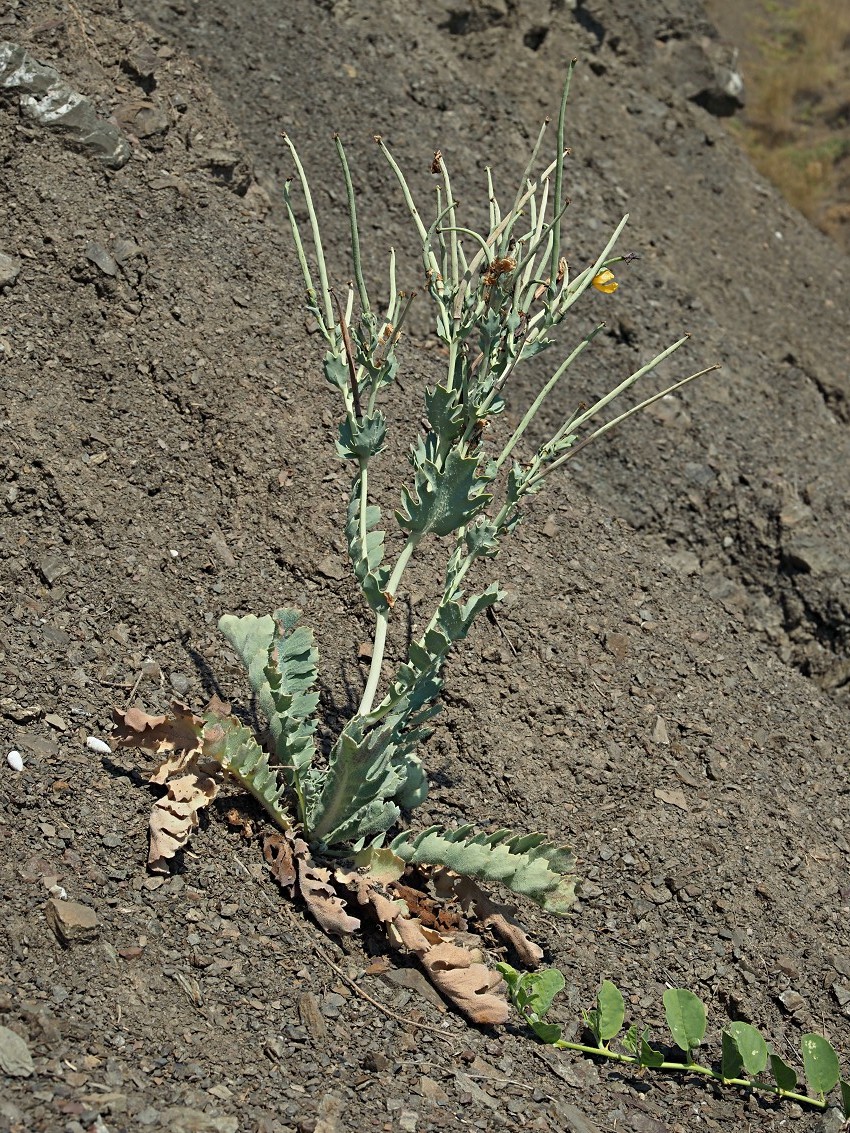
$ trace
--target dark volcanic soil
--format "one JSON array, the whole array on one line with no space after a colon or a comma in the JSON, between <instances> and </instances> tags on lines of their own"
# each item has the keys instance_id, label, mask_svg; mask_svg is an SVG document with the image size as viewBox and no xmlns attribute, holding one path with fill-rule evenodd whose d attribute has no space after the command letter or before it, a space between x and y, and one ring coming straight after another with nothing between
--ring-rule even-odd
<instances>
[{"instance_id":1,"label":"dark volcanic soil","mask_svg":"<svg viewBox=\"0 0 850 1133\"><path fill-rule=\"evenodd\" d=\"M633 216L624 246L640 253L615 296L589 295L576 314L576 339L601 317L610 327L548 423L688 331L694 340L663 380L719 360L723 370L641 415L550 482L496 566L509 595L497 618L505 637L483 621L449 667L445 710L424 756L435 787L416 819L540 829L577 847L583 898L562 923L523 903L518 915L569 980L553 1014L573 1024L604 976L623 988L631 1014L666 1042L661 999L665 986L689 986L709 1004L709 1059L728 1019L752 1021L799 1070L799 1036L813 1029L832 1039L850 1070L850 846L847 821L850 694L850 390L846 259L760 180L711 114L689 99L710 25L692 0L392 4L385 2L74 4L19 1L3 15L3 35L54 67L131 137L132 160L115 172L22 115L16 93L0 97L4 252L21 270L0 292L0 517L0 739L1 923L0 1022L28 1040L36 1073L2 1080L0 1128L18 1131L488 1129L603 1131L834 1129L817 1113L672 1076L639 1077L536 1046L520 1025L479 1032L427 997L399 956L388 974L369 974L378 941L334 943L273 887L258 847L225 822L233 795L216 805L167 880L144 873L151 792L128 755L99 756L84 746L134 694L152 712L176 696L199 707L214 690L245 704L247 683L215 627L220 614L300 605L322 649L325 719L333 726L363 687L358 650L371 628L348 574L342 535L348 483L333 450L335 410L277 202L289 168L279 130L293 134L312 177L337 287L348 279L345 212L330 132L345 135L360 190L368 270L376 280L391 243L399 249L401 286L421 286L404 212L370 136L382 131L425 201L433 150L441 148L474 224L484 224L484 163L502 187L514 185L541 117L554 110L567 59L579 56L569 127L572 260L586 262L627 208ZM419 420L419 386L440 372L422 302L405 343L399 421ZM45 916L54 882L97 914L96 936L61 947ZM402 603L392 651L428 617L426 566ZM546 373L547 354L517 387L513 420ZM12 747L26 759L22 775L5 763Z\"/></svg>"}]
</instances>

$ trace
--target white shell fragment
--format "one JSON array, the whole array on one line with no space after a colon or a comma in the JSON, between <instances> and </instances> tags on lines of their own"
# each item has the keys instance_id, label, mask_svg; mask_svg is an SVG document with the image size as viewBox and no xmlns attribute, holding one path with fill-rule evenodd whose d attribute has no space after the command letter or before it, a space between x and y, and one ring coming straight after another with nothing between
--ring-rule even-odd
<instances>
[{"instance_id":1,"label":"white shell fragment","mask_svg":"<svg viewBox=\"0 0 850 1133\"><path fill-rule=\"evenodd\" d=\"M105 741L93 736L89 736L86 740L86 748L99 754L111 754L111 749Z\"/></svg>"},{"instance_id":2,"label":"white shell fragment","mask_svg":"<svg viewBox=\"0 0 850 1133\"><path fill-rule=\"evenodd\" d=\"M22 754L17 750L11 750L7 756L7 763L14 771L19 772L23 771L24 764Z\"/></svg>"}]
</instances>

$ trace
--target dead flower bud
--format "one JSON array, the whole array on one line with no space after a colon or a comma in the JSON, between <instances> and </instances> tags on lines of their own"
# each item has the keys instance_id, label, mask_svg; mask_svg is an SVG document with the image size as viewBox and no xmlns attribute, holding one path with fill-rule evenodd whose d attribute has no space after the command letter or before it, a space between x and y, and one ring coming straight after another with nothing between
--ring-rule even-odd
<instances>
[{"instance_id":1,"label":"dead flower bud","mask_svg":"<svg viewBox=\"0 0 850 1133\"><path fill-rule=\"evenodd\" d=\"M483 277L483 281L486 287L491 287L497 284L501 276L512 272L516 267L516 260L510 256L503 258L497 258L492 261Z\"/></svg>"},{"instance_id":2,"label":"dead flower bud","mask_svg":"<svg viewBox=\"0 0 850 1133\"><path fill-rule=\"evenodd\" d=\"M430 169L431 174L439 174L442 170L442 154L440 150L436 150L434 156Z\"/></svg>"}]
</instances>

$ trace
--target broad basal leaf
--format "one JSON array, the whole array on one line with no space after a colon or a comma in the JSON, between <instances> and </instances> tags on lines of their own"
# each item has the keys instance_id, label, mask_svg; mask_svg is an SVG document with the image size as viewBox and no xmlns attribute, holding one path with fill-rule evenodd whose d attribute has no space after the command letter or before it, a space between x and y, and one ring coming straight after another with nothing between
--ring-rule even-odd
<instances>
[{"instance_id":1,"label":"broad basal leaf","mask_svg":"<svg viewBox=\"0 0 850 1133\"><path fill-rule=\"evenodd\" d=\"M445 830L435 826L417 834L408 831L401 834L389 845L392 850L410 864L443 865L461 874L502 883L515 892L529 897L548 911L561 915L566 913L575 900L575 856L568 847L547 842L542 834L518 835L504 829L490 834L471 834L472 826L466 826L453 830Z\"/></svg>"},{"instance_id":2,"label":"broad basal leaf","mask_svg":"<svg viewBox=\"0 0 850 1133\"><path fill-rule=\"evenodd\" d=\"M251 731L230 715L218 715L209 711L204 731L204 755L216 761L223 769L234 777L257 800L279 827L285 830L291 826L292 819L283 802L285 784L279 783L276 772L270 768L267 755L255 740Z\"/></svg>"}]
</instances>

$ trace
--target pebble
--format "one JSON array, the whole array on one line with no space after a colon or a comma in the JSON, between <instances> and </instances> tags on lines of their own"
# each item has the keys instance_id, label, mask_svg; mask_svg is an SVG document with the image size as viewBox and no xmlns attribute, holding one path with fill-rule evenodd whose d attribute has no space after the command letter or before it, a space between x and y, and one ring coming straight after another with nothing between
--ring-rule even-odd
<instances>
[{"instance_id":1,"label":"pebble","mask_svg":"<svg viewBox=\"0 0 850 1133\"><path fill-rule=\"evenodd\" d=\"M7 763L13 770L19 773L23 771L24 764L22 754L17 750L11 750L7 756Z\"/></svg>"},{"instance_id":2,"label":"pebble","mask_svg":"<svg viewBox=\"0 0 850 1133\"><path fill-rule=\"evenodd\" d=\"M111 754L111 748L106 742L94 736L88 736L85 742L88 749L99 754Z\"/></svg>"},{"instance_id":3,"label":"pebble","mask_svg":"<svg viewBox=\"0 0 850 1133\"><path fill-rule=\"evenodd\" d=\"M98 919L94 910L76 901L67 901L53 898L47 904L46 913L48 922L62 945L87 941L96 936L98 929Z\"/></svg>"}]
</instances>

